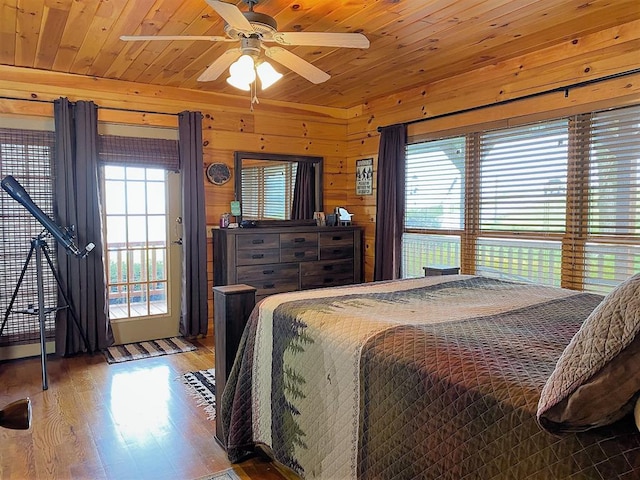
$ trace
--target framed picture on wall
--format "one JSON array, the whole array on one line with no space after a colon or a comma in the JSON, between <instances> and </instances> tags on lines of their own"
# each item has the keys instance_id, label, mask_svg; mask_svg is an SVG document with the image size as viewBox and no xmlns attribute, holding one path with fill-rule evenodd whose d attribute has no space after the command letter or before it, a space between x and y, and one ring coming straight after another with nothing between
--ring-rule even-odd
<instances>
[{"instance_id":1,"label":"framed picture on wall","mask_svg":"<svg viewBox=\"0 0 640 480\"><path fill-rule=\"evenodd\" d=\"M357 160L356 163L356 195L371 195L373 190L373 158Z\"/></svg>"}]
</instances>

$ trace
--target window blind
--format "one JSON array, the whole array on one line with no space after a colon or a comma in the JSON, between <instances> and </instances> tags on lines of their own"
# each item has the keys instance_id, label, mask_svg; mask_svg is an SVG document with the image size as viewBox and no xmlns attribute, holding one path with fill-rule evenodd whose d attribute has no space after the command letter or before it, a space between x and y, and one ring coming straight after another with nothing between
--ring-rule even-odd
<instances>
[{"instance_id":1,"label":"window blind","mask_svg":"<svg viewBox=\"0 0 640 480\"><path fill-rule=\"evenodd\" d=\"M614 286L640 270L640 192L639 188L640 176L640 106L595 113L590 118L590 129L588 152L589 156L588 211L588 222L587 237L584 248L584 267L585 289L597 292L606 292Z\"/></svg>"},{"instance_id":2,"label":"window blind","mask_svg":"<svg viewBox=\"0 0 640 480\"><path fill-rule=\"evenodd\" d=\"M406 161L405 212L405 228L423 228L445 230L459 230L463 229L464 207L465 137L458 137L414 145L407 149Z\"/></svg>"},{"instance_id":3,"label":"window blind","mask_svg":"<svg viewBox=\"0 0 640 480\"><path fill-rule=\"evenodd\" d=\"M158 168L173 171L179 171L180 167L179 159L178 144L176 140L119 136L115 135L100 135L98 143L98 154L101 162L107 164L124 164L131 166Z\"/></svg>"},{"instance_id":4,"label":"window blind","mask_svg":"<svg viewBox=\"0 0 640 480\"><path fill-rule=\"evenodd\" d=\"M565 224L567 169L568 121L560 120L481 134L479 147L480 163L480 227L481 231L526 232L564 232Z\"/></svg>"},{"instance_id":5,"label":"window blind","mask_svg":"<svg viewBox=\"0 0 640 480\"><path fill-rule=\"evenodd\" d=\"M262 168L254 167L246 167L241 170L243 186L241 204L243 217L247 219L255 219L260 218L264 215L260 207L264 204L260 200L263 194Z\"/></svg>"},{"instance_id":6,"label":"window blind","mask_svg":"<svg viewBox=\"0 0 640 480\"><path fill-rule=\"evenodd\" d=\"M44 213L53 218L53 188L52 165L55 141L53 132L44 131L9 129L0 129L0 177L12 175L26 190L34 202ZM0 260L3 266L3 274L0 280L0 310L3 320L17 285L31 247L31 239L39 235L43 230L42 225L19 203L12 198L4 190L0 190L0 234L2 238L0 245ZM0 345L31 343L38 341L40 334L38 316L15 312L15 310L26 310L29 304L37 305L36 265L34 256L29 263L12 309L8 316L0 341ZM50 269L44 265L43 272L45 306L54 308L57 304L57 284ZM54 326L54 315L47 315L45 321L45 335L47 339L53 338ZM51 251L51 258L56 267L56 241L48 237L47 241Z\"/></svg>"}]
</instances>

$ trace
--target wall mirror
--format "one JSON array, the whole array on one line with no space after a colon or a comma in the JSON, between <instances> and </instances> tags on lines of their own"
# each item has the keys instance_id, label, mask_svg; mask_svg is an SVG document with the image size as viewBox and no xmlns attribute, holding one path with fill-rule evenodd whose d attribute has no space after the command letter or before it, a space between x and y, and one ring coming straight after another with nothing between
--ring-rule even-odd
<instances>
[{"instance_id":1,"label":"wall mirror","mask_svg":"<svg viewBox=\"0 0 640 480\"><path fill-rule=\"evenodd\" d=\"M319 157L236 151L235 156L235 199L241 202L242 220L277 221L292 221L313 220L313 211L323 211L323 197L322 174L323 158Z\"/></svg>"}]
</instances>

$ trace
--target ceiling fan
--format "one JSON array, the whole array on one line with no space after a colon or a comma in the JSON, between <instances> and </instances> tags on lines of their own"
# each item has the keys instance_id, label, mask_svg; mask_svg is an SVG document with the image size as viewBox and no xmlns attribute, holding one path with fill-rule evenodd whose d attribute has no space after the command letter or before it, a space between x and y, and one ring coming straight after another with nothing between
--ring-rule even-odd
<instances>
[{"instance_id":1,"label":"ceiling fan","mask_svg":"<svg viewBox=\"0 0 640 480\"><path fill-rule=\"evenodd\" d=\"M226 22L225 29L226 36L120 36L122 40L128 41L169 40L206 40L216 42L225 42L240 41L240 47L227 50L209 66L196 80L203 82L215 80L229 67L244 54L256 61L262 48L267 56L277 62L315 84L322 83L329 79L330 75L293 53L278 45L320 46L355 48L369 48L369 41L363 34L357 33L303 32L279 32L274 18L268 15L256 12L252 9L259 0L243 0L249 7L249 11L243 13L236 5L216 0L205 0ZM273 43L278 44L270 47L264 43Z\"/></svg>"}]
</instances>

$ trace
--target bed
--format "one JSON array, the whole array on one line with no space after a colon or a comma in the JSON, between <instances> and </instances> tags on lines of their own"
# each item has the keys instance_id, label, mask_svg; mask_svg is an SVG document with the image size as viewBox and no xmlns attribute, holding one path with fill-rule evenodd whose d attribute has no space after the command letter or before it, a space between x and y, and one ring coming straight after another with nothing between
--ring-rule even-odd
<instances>
[{"instance_id":1,"label":"bed","mask_svg":"<svg viewBox=\"0 0 640 480\"><path fill-rule=\"evenodd\" d=\"M240 461L260 446L304 479L587 479L640 478L640 437L632 413L640 388L638 371L640 354L640 314L630 307L628 297L640 298L640 278L634 277L607 297L564 289L464 275L451 275L288 293L267 297L256 306L250 317L222 398L222 422L230 461ZM597 375L606 369L606 378Z\"/></svg>"}]
</instances>

